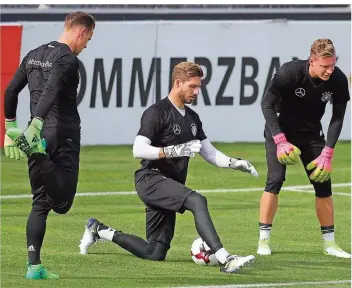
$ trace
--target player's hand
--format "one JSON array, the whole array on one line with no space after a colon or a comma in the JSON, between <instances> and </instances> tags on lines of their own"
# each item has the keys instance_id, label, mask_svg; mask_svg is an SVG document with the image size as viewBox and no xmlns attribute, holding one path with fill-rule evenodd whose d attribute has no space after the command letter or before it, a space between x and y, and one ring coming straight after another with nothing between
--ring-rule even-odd
<instances>
[{"instance_id":1,"label":"player's hand","mask_svg":"<svg viewBox=\"0 0 352 288\"><path fill-rule=\"evenodd\" d=\"M258 177L258 173L254 167L249 161L237 158L231 158L230 161L229 167L235 170L240 170L240 171L249 173L256 177Z\"/></svg>"},{"instance_id":2,"label":"player's hand","mask_svg":"<svg viewBox=\"0 0 352 288\"><path fill-rule=\"evenodd\" d=\"M15 146L15 144L12 139L5 134L4 139L4 149L5 155L7 158L19 160L25 157L26 156L20 149ZM17 126L17 122L14 118L14 120L9 120L5 119L5 128L6 132L8 129L18 129Z\"/></svg>"},{"instance_id":3,"label":"player's hand","mask_svg":"<svg viewBox=\"0 0 352 288\"><path fill-rule=\"evenodd\" d=\"M21 133L19 133L19 129L17 128L12 128L6 131L6 135L14 141L16 147L17 147L22 151L29 157L32 153L32 148L37 145L41 141L40 134L43 124L43 120L37 117L34 117L29 126Z\"/></svg>"},{"instance_id":4,"label":"player's hand","mask_svg":"<svg viewBox=\"0 0 352 288\"><path fill-rule=\"evenodd\" d=\"M301 152L299 148L288 142L284 134L280 132L280 134L273 136L274 141L277 146L277 157L279 162L283 165L292 165L297 164L300 160L300 156Z\"/></svg>"},{"instance_id":5,"label":"player's hand","mask_svg":"<svg viewBox=\"0 0 352 288\"><path fill-rule=\"evenodd\" d=\"M319 157L314 160L307 165L307 170L311 170L315 168L316 168L309 177L312 181L319 182L321 183L329 180L331 176L332 170L332 159L334 151L334 149L329 147L325 146L321 153Z\"/></svg>"},{"instance_id":6,"label":"player's hand","mask_svg":"<svg viewBox=\"0 0 352 288\"><path fill-rule=\"evenodd\" d=\"M194 157L194 153L198 153L200 151L201 145L200 140L194 140L181 144L168 146L163 148L164 153L166 158L185 157Z\"/></svg>"}]
</instances>

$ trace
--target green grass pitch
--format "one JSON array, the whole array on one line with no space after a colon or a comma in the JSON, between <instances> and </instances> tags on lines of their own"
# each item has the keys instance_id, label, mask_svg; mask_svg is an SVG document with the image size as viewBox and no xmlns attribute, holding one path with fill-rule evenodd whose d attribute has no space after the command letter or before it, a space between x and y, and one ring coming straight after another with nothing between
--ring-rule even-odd
<instances>
[{"instance_id":1,"label":"green grass pitch","mask_svg":"<svg viewBox=\"0 0 352 288\"><path fill-rule=\"evenodd\" d=\"M152 262L138 259L112 243L105 242L92 246L90 255L80 255L78 245L83 232L86 219L93 216L106 224L123 231L145 237L145 221L144 206L137 195L120 195L77 197L71 210L67 215L50 214L47 223L47 230L42 253L42 261L49 270L60 275L60 280L30 282L24 279L27 258L25 234L26 221L31 205L30 198L11 198L1 199L1 287L150 287L232 285L239 284L335 281L351 279L351 261L323 255L320 229L314 206L314 194L291 191L281 191L278 212L274 222L271 241L273 253L270 257L257 256L253 267L243 269L237 274L221 274L218 267L201 267L193 263L190 256L190 245L197 235L192 215L188 212L177 216L175 236L165 262ZM226 154L252 161L259 173L259 179L241 172L218 168L207 163L198 154L190 163L187 186L195 190L259 188L255 191L248 191L221 193L205 193L214 223L226 249L233 254L255 254L258 235L259 202L266 177L265 151L262 143L252 144L245 143L223 144L214 145ZM77 192L134 191L133 174L140 161L133 159L131 146L82 147L80 178ZM351 160L350 155L351 147L349 142L338 142L333 161L333 183L345 183L333 190L342 194L334 195L336 237L338 244L350 253L351 239L351 188ZM1 159L1 196L30 194L26 162ZM309 183L301 165L288 168L285 186L308 185ZM325 285L323 287L350 287L350 283ZM302 191L313 191L311 186ZM310 287L310 285L301 285L298 287Z\"/></svg>"}]
</instances>

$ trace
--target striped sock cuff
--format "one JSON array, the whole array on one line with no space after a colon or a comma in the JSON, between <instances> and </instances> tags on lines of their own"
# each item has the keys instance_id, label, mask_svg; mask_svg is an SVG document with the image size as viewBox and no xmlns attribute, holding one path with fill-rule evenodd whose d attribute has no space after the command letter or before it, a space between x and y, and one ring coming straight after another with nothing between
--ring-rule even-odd
<instances>
[{"instance_id":1,"label":"striped sock cuff","mask_svg":"<svg viewBox=\"0 0 352 288\"><path fill-rule=\"evenodd\" d=\"M330 233L334 232L334 225L330 225L332 226L321 226L321 230L322 234Z\"/></svg>"},{"instance_id":2,"label":"striped sock cuff","mask_svg":"<svg viewBox=\"0 0 352 288\"><path fill-rule=\"evenodd\" d=\"M262 230L271 230L272 226L272 224L268 224L260 223L259 221L259 229Z\"/></svg>"}]
</instances>

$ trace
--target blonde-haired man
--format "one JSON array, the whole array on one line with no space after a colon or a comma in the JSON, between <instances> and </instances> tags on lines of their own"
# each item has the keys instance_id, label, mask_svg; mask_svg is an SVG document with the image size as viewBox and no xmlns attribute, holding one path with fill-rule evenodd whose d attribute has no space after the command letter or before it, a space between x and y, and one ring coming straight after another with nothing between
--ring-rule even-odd
<instances>
[{"instance_id":1,"label":"blonde-haired man","mask_svg":"<svg viewBox=\"0 0 352 288\"><path fill-rule=\"evenodd\" d=\"M76 12L67 15L63 32L59 40L46 43L28 52L6 90L4 104L6 133L4 147L5 153L7 157L18 160L26 155L28 159L29 175L33 198L32 209L28 218L26 231L28 256L28 267L26 275L26 279L55 279L60 277L48 271L41 262L40 253L45 233L47 216L51 210L59 214L64 214L69 211L74 200L78 180L80 145L80 117L77 110L77 103L76 99L79 80L79 62L77 56L87 45L93 34L95 23L93 16L84 12ZM18 95L27 84L30 91L30 103L31 121L29 126L23 131L17 127L16 114L18 99Z\"/></svg>"},{"instance_id":2,"label":"blonde-haired man","mask_svg":"<svg viewBox=\"0 0 352 288\"><path fill-rule=\"evenodd\" d=\"M296 60L286 63L280 67L272 79L262 100L262 110L266 121L265 130L265 142L268 172L266 186L260 202L259 233L259 240L257 253L261 255L270 255L271 251L269 243L272 224L278 205L278 195L285 179L286 165L293 165L299 162L301 158L309 178L315 190L315 197L316 213L320 223L323 240L324 254L350 259L351 255L337 246L334 236L334 211L331 184L332 160L335 146L340 134L343 124L346 107L350 98L347 78L341 70L336 66L336 56L335 47L330 39L317 39L311 46L310 56L308 60ZM326 141L322 129L321 120L324 114L326 105L331 100L333 104L333 113L327 133Z\"/></svg>"}]
</instances>

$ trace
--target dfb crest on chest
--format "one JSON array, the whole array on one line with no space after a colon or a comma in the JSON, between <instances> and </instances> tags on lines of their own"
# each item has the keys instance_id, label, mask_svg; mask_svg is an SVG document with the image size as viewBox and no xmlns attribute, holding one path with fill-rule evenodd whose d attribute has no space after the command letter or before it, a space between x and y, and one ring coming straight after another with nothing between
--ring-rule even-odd
<instances>
[{"instance_id":1,"label":"dfb crest on chest","mask_svg":"<svg viewBox=\"0 0 352 288\"><path fill-rule=\"evenodd\" d=\"M326 102L330 100L332 96L332 92L323 92L322 95L321 100L322 102Z\"/></svg>"},{"instance_id":2,"label":"dfb crest on chest","mask_svg":"<svg viewBox=\"0 0 352 288\"><path fill-rule=\"evenodd\" d=\"M173 133L177 135L181 134L181 128L179 124L174 124L173 127ZM191 126L191 132L194 137L197 135L197 125L194 123L192 123Z\"/></svg>"},{"instance_id":3,"label":"dfb crest on chest","mask_svg":"<svg viewBox=\"0 0 352 288\"><path fill-rule=\"evenodd\" d=\"M191 126L191 131L194 137L196 136L197 132L197 125L194 123L192 123Z\"/></svg>"}]
</instances>

